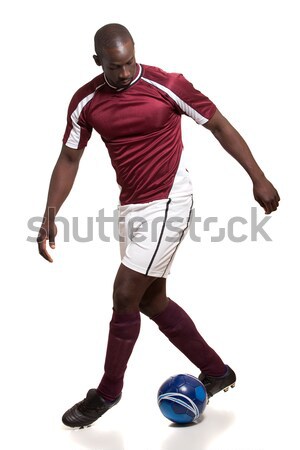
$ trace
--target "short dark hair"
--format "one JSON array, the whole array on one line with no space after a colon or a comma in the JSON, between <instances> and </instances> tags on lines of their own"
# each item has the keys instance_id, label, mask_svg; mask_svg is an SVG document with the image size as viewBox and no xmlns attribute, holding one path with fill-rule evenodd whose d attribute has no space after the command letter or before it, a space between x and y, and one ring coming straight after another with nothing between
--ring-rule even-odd
<instances>
[{"instance_id":1,"label":"short dark hair","mask_svg":"<svg viewBox=\"0 0 300 450\"><path fill-rule=\"evenodd\" d=\"M96 33L94 38L95 50L97 55L101 55L104 49L117 47L120 42L126 42L130 39L134 45L133 39L130 33L126 27L120 24L115 23L111 23L103 26Z\"/></svg>"}]
</instances>

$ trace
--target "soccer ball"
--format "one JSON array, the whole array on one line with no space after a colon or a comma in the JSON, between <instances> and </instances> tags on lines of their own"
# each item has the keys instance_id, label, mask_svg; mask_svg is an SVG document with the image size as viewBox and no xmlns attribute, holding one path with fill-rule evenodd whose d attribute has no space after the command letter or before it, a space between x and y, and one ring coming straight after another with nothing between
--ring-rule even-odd
<instances>
[{"instance_id":1,"label":"soccer ball","mask_svg":"<svg viewBox=\"0 0 300 450\"><path fill-rule=\"evenodd\" d=\"M206 390L202 382L197 378L188 374L180 374L169 377L158 390L157 399L160 410L166 418L175 423L184 424L190 423L197 420L204 411L208 402L208 398Z\"/></svg>"}]
</instances>

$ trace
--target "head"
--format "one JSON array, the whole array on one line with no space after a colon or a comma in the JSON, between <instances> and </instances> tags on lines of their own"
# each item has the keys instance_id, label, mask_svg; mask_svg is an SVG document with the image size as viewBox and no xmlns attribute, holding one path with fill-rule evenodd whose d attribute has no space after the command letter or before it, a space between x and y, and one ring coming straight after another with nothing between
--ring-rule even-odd
<instances>
[{"instance_id":1,"label":"head","mask_svg":"<svg viewBox=\"0 0 300 450\"><path fill-rule=\"evenodd\" d=\"M109 83L118 88L124 88L129 85L135 75L136 65L134 50L134 42L132 37L128 30L122 25L113 23L104 26L97 31L94 38L96 55L92 56L98 66L102 66L103 71Z\"/></svg>"}]
</instances>

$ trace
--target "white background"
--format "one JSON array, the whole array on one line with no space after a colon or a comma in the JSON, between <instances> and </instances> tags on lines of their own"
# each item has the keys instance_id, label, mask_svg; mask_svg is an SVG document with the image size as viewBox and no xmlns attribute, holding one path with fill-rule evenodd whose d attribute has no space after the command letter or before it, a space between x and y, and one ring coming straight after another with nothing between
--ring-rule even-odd
<instances>
[{"instance_id":1,"label":"white background","mask_svg":"<svg viewBox=\"0 0 300 450\"><path fill-rule=\"evenodd\" d=\"M298 163L299 159L299 26L295 1L179 1L125 2L77 1L46 2L13 0L1 11L1 150L1 260L1 447L8 449L113 450L270 450L299 447L298 420L299 333L296 306L298 301L299 207ZM111 291L115 272L119 264L118 245L108 227L111 243L98 241L96 228L93 243L63 242L63 231L60 225L53 265L44 261L27 237L36 235L27 226L28 219L43 214L51 172L60 150L68 103L76 89L100 72L92 60L94 32L108 22L119 22L127 26L135 39L137 60L183 74L216 103L221 111L243 135L267 176L277 188L282 198L280 207L265 227L273 242L259 240L234 243L227 238L218 243L210 242L213 233L204 233L200 223L196 226L203 240L198 244L187 237L178 254L169 281L169 295L190 313L204 337L237 372L238 380L236 388L212 398L201 423L184 429L172 426L160 413L156 404L156 392L162 382L172 374L183 372L198 374L197 369L168 342L148 319L143 318L141 333L128 367L122 402L88 430L69 431L59 422L63 412L85 396L87 389L97 386L101 376L111 309ZM241 216L250 221L250 209L255 206L250 179L240 166L223 150L209 132L184 117L183 126L185 157L194 183L196 215L202 217L217 216L221 227L226 225L230 217ZM103 207L110 216L118 203L118 190L105 148L95 133L86 150L74 188L60 212L65 218L79 217L83 236L87 217L95 217ZM250 232L249 225L238 225L235 231L237 235ZM264 214L258 205L258 220L263 220Z\"/></svg>"}]
</instances>

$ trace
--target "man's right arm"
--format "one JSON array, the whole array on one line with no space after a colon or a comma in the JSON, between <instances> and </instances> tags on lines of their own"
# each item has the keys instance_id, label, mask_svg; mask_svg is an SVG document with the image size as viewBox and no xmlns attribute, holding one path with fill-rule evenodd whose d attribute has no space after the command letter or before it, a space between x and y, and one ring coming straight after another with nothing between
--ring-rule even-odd
<instances>
[{"instance_id":1,"label":"man's right arm","mask_svg":"<svg viewBox=\"0 0 300 450\"><path fill-rule=\"evenodd\" d=\"M80 160L83 153L84 149L76 150L63 145L62 149L52 174L48 194L47 202L43 218L43 223L40 229L37 240L38 244L39 252L47 261L52 262L53 260L47 250L46 245L47 239L49 242L50 248L55 249L55 238L56 232L55 217L71 190L78 170Z\"/></svg>"}]
</instances>

